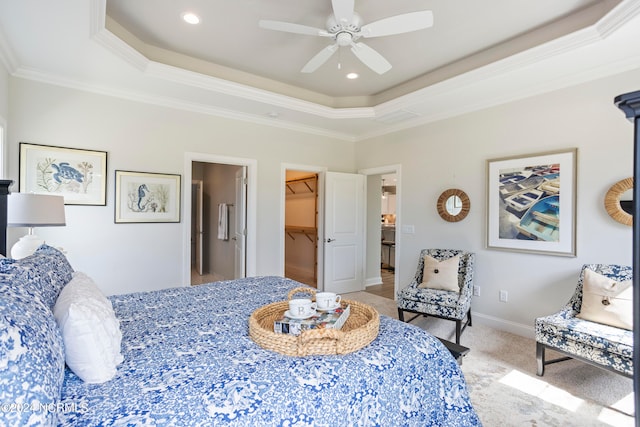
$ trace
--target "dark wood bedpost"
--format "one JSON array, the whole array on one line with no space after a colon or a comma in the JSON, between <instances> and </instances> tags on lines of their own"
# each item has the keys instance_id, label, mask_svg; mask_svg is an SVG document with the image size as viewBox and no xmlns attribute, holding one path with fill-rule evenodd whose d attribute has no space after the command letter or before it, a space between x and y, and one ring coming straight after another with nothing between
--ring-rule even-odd
<instances>
[{"instance_id":1,"label":"dark wood bedpost","mask_svg":"<svg viewBox=\"0 0 640 427\"><path fill-rule=\"evenodd\" d=\"M640 172L640 91L637 91L617 96L614 101L616 106L621 109L630 120L635 123L634 130L635 137L634 142L634 163L633 174L634 178L633 197L633 213L634 211L632 241L633 295L633 335L634 339L633 354L633 374L635 414L635 426L640 427L640 336L640 221L637 220L640 213L640 185L635 185Z\"/></svg>"},{"instance_id":2,"label":"dark wood bedpost","mask_svg":"<svg viewBox=\"0 0 640 427\"><path fill-rule=\"evenodd\" d=\"M10 193L9 188L13 182L12 180L0 180L0 229L2 230L0 234L0 253L4 256L8 255L7 254L7 201L9 193Z\"/></svg>"}]
</instances>

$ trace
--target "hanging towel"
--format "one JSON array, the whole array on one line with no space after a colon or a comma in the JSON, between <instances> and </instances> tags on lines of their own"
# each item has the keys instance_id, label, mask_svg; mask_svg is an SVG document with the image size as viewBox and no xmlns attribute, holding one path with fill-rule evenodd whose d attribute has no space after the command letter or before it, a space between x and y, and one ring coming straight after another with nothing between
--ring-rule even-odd
<instances>
[{"instance_id":1,"label":"hanging towel","mask_svg":"<svg viewBox=\"0 0 640 427\"><path fill-rule=\"evenodd\" d=\"M228 209L226 203L220 203L218 206L219 213L218 224L218 240L228 240Z\"/></svg>"}]
</instances>

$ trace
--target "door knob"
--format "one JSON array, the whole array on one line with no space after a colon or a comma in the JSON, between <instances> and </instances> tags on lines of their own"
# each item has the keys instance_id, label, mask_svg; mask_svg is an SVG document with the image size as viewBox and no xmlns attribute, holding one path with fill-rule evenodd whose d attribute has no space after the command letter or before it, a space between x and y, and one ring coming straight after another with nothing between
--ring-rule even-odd
<instances>
[{"instance_id":1,"label":"door knob","mask_svg":"<svg viewBox=\"0 0 640 427\"><path fill-rule=\"evenodd\" d=\"M325 240L328 244L329 243L335 240L336 239L329 238Z\"/></svg>"}]
</instances>

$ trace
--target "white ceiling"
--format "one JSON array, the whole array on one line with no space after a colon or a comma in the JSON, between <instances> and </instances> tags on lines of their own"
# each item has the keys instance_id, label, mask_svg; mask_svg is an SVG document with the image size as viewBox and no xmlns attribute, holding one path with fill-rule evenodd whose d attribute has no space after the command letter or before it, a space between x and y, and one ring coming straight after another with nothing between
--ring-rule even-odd
<instances>
[{"instance_id":1,"label":"white ceiling","mask_svg":"<svg viewBox=\"0 0 640 427\"><path fill-rule=\"evenodd\" d=\"M434 27L405 34L369 39L365 42L387 58L394 68L382 75L373 73L344 48L313 74L299 73L304 63L331 42L324 38L259 29L259 19L278 20L322 28L331 10L331 0L55 0L0 0L0 58L12 75L135 100L277 126L349 140L357 140L448 117L635 68L640 68L640 0L457 0L355 0L355 8L366 24L393 15L428 9L434 13ZM192 27L181 20L182 12L193 11L201 17L201 24ZM356 80L345 79L346 72L356 71L361 77Z\"/></svg>"}]
</instances>

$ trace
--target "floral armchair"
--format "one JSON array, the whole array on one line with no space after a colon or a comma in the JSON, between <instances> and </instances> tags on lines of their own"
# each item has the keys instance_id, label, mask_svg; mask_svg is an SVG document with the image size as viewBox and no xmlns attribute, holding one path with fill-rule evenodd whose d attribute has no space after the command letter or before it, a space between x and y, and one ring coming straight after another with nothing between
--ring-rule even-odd
<instances>
[{"instance_id":1,"label":"floral armchair","mask_svg":"<svg viewBox=\"0 0 640 427\"><path fill-rule=\"evenodd\" d=\"M465 328L472 325L471 309L470 309L473 292L473 278L475 254L461 250L447 249L423 249L420 254L417 270L414 279L408 286L397 293L398 314L399 320L404 321L404 311L418 314L407 321L413 320L421 315L456 321L456 344L460 344L460 337ZM446 260L459 255L457 278L457 284L459 291L425 288L419 287L422 282L426 254L440 261ZM463 324L464 317L468 320Z\"/></svg>"},{"instance_id":2,"label":"floral armchair","mask_svg":"<svg viewBox=\"0 0 640 427\"><path fill-rule=\"evenodd\" d=\"M562 310L549 316L537 318L535 322L537 375L542 376L546 365L567 360L573 358L623 375L627 377L633 377L633 332L629 330L581 319L575 316L581 311L583 294L583 282L586 268L602 275L620 281L632 280L632 268L627 266L600 264L588 264L583 266L580 275L576 289L572 297ZM545 351L548 347L567 356L545 361Z\"/></svg>"}]
</instances>

